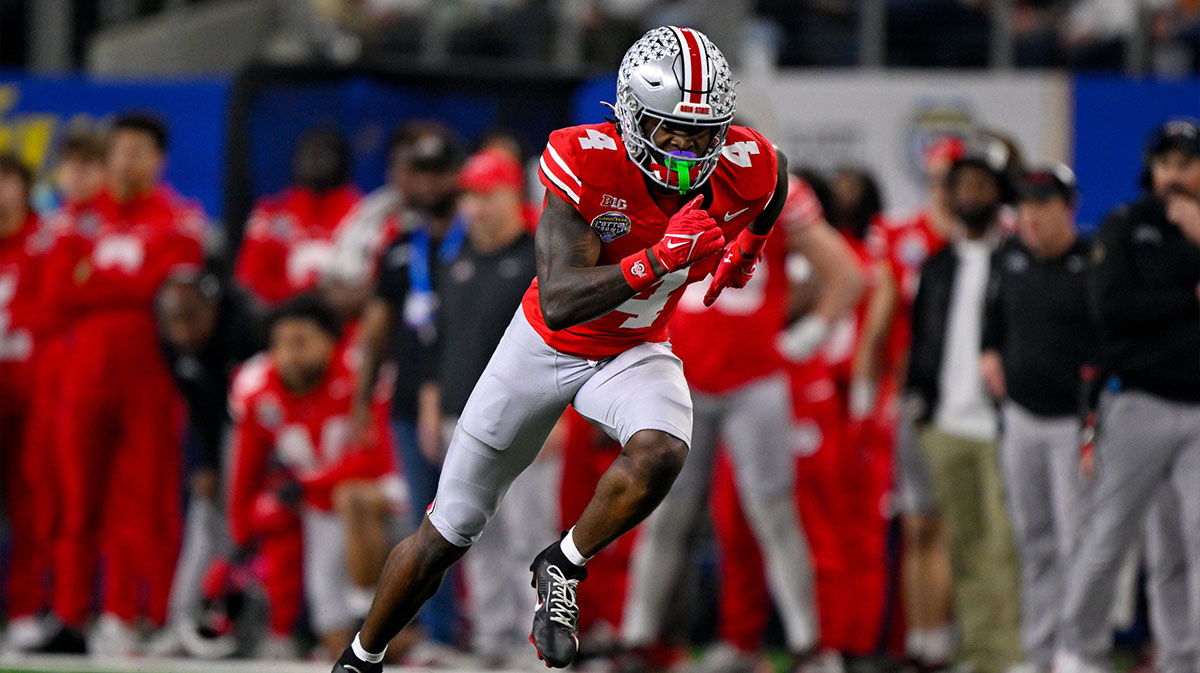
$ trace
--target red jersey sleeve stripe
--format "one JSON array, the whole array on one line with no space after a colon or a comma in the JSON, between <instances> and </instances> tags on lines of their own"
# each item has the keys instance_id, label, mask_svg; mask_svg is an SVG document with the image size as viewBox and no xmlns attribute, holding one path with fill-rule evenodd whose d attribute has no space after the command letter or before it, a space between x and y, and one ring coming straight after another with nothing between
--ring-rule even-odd
<instances>
[{"instance_id":1,"label":"red jersey sleeve stripe","mask_svg":"<svg viewBox=\"0 0 1200 673\"><path fill-rule=\"evenodd\" d=\"M580 202L580 197L565 181L554 174L550 169L546 161L544 154L540 160L540 172L544 180L559 190L573 201L577 206Z\"/></svg>"}]
</instances>

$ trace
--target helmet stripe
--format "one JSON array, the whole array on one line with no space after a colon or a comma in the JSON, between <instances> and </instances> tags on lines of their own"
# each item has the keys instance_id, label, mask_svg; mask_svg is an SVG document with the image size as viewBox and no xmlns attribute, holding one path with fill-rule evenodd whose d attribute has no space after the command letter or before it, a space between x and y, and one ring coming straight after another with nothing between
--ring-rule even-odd
<instances>
[{"instance_id":1,"label":"helmet stripe","mask_svg":"<svg viewBox=\"0 0 1200 673\"><path fill-rule=\"evenodd\" d=\"M688 33L693 35L699 48L701 65L698 89L702 92L699 94L701 103L707 104L711 86L710 83L713 73L709 70L713 64L708 53L706 44L695 31L688 29Z\"/></svg>"},{"instance_id":2,"label":"helmet stripe","mask_svg":"<svg viewBox=\"0 0 1200 673\"><path fill-rule=\"evenodd\" d=\"M684 102L695 103L702 103L701 97L699 92L702 87L702 79L703 59L700 51L699 42L690 29L672 26L671 29L679 43L681 50L680 56L683 68L683 78Z\"/></svg>"}]
</instances>

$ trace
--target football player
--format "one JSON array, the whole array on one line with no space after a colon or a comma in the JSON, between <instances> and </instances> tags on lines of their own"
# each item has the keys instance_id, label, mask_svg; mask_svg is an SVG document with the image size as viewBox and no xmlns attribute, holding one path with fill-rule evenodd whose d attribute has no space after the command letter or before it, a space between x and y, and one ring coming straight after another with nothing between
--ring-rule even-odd
<instances>
[{"instance_id":1,"label":"football player","mask_svg":"<svg viewBox=\"0 0 1200 673\"><path fill-rule=\"evenodd\" d=\"M622 443L622 451L600 480L593 497L574 526L535 558L531 567L538 600L531 637L540 657L551 667L569 666L578 650L576 593L588 559L649 515L666 494L685 461L691 438L692 404L680 361L666 344L668 322L687 285L714 275L703 301L711 305L725 288L746 285L787 195L786 159L759 132L731 124L735 108L733 79L724 56L706 36L690 28L660 27L645 34L627 51L619 70L615 117L606 123L569 127L552 133L540 163L540 176L548 192L536 235L537 275L468 402L448 448L437 495L419 529L391 551L373 606L360 632L333 670L351 673L379 671L386 643L410 620L444 575L476 540L515 477L530 465L567 403Z\"/></svg>"},{"instance_id":2,"label":"football player","mask_svg":"<svg viewBox=\"0 0 1200 673\"><path fill-rule=\"evenodd\" d=\"M239 549L258 542L266 570L263 579L271 606L271 635L284 636L291 625L276 616L291 616L300 565L313 629L332 655L348 644L355 620L366 610L354 601L378 574L387 551L385 523L401 493L386 422L389 397L380 394L372 408L373 430L359 443L351 431L350 411L355 387L352 353L341 346L341 329L333 310L312 296L300 295L277 307L269 322L269 351L248 361L234 378L230 400L234 431L229 519L231 536ZM297 513L303 549L303 563L299 565L294 543Z\"/></svg>"}]
</instances>

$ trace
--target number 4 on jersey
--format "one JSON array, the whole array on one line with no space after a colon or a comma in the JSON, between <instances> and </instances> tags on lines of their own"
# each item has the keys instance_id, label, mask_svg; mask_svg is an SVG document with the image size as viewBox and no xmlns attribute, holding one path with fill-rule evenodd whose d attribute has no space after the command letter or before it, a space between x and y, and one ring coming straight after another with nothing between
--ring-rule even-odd
<instances>
[{"instance_id":1,"label":"number 4 on jersey","mask_svg":"<svg viewBox=\"0 0 1200 673\"><path fill-rule=\"evenodd\" d=\"M743 141L725 145L722 150L722 154L736 165L747 168L751 166L751 155L759 155L759 148L756 141Z\"/></svg>"},{"instance_id":2,"label":"number 4 on jersey","mask_svg":"<svg viewBox=\"0 0 1200 673\"><path fill-rule=\"evenodd\" d=\"M635 297L626 301L615 309L616 312L627 314L631 316L621 324L621 328L632 329L650 327L664 308L671 293L686 283L689 270L685 268L666 275L648 298L642 299Z\"/></svg>"},{"instance_id":3,"label":"number 4 on jersey","mask_svg":"<svg viewBox=\"0 0 1200 673\"><path fill-rule=\"evenodd\" d=\"M582 149L601 149L616 150L617 146L616 141L610 136L600 132L593 128L587 128L587 138L582 137L578 138Z\"/></svg>"}]
</instances>

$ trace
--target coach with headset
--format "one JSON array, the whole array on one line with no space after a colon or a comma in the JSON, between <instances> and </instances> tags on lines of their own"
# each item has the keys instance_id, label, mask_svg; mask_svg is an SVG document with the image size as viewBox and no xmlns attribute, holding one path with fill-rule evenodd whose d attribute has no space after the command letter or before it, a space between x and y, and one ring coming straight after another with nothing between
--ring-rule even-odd
<instances>
[{"instance_id":1,"label":"coach with headset","mask_svg":"<svg viewBox=\"0 0 1200 673\"><path fill-rule=\"evenodd\" d=\"M1110 377L1100 401L1093 490L1084 507L1084 523L1065 592L1062 646L1056 658L1057 673L1085 673L1108 670L1107 657L1112 645L1109 619L1117 573L1126 548L1146 520L1146 552L1152 628L1158 642L1156 670L1162 673L1194 673L1200 669L1200 433L1200 122L1177 118L1158 127L1147 146L1140 199L1111 213L1099 228L1092 252L1091 302L1099 327L1099 356Z\"/></svg>"}]
</instances>

